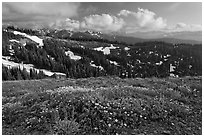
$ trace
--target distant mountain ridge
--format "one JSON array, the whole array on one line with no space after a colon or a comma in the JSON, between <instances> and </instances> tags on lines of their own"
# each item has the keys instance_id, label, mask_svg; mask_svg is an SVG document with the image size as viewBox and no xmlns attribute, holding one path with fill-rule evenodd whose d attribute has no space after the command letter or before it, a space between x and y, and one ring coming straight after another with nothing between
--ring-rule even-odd
<instances>
[{"instance_id":1,"label":"distant mountain ridge","mask_svg":"<svg viewBox=\"0 0 204 137\"><path fill-rule=\"evenodd\" d=\"M179 44L183 43L188 44L200 44L202 43L202 39L200 42L200 37L202 37L202 32L179 32L172 33L168 35L165 36L167 37L155 38L143 38L131 36L127 36L118 34L105 34L105 33L88 30L82 31L74 31L63 29L58 30L48 29L40 29L36 30L33 30L39 32L41 36L42 35L45 36L45 35L57 38L67 39L102 39L112 41L116 41L125 43L129 44L133 44L138 43L152 41L160 41L175 44ZM192 38L193 36L194 36L194 38ZM197 38L195 38L195 37L199 37ZM190 35L191 33L191 36Z\"/></svg>"},{"instance_id":2,"label":"distant mountain ridge","mask_svg":"<svg viewBox=\"0 0 204 137\"><path fill-rule=\"evenodd\" d=\"M189 44L200 44L203 42L195 40L180 39L168 37L163 38L149 39L138 38L130 36L124 36L112 34L104 34L100 32L88 31L81 32L77 32L66 30L58 30L60 31L55 31L55 32L53 35L52 32L48 33L48 35L61 37L62 38L76 38L93 39L102 39L106 40L113 41L123 42L129 44L133 44L142 42L155 41L161 41L174 44L178 44L182 43Z\"/></svg>"}]
</instances>

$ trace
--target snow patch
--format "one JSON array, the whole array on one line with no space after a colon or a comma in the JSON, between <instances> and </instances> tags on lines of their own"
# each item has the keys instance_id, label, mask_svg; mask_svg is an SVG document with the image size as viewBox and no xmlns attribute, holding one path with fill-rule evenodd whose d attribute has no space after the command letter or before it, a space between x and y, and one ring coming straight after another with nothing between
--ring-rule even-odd
<instances>
[{"instance_id":1,"label":"snow patch","mask_svg":"<svg viewBox=\"0 0 204 137\"><path fill-rule=\"evenodd\" d=\"M2 56L2 59L6 60L10 60L12 58L9 56Z\"/></svg>"},{"instance_id":2,"label":"snow patch","mask_svg":"<svg viewBox=\"0 0 204 137\"><path fill-rule=\"evenodd\" d=\"M94 48L94 50L101 51L103 50L103 47L97 47L99 48Z\"/></svg>"},{"instance_id":3,"label":"snow patch","mask_svg":"<svg viewBox=\"0 0 204 137\"><path fill-rule=\"evenodd\" d=\"M95 61L91 61L90 64L90 66L97 68L101 69L99 70L103 70L105 69L101 66L97 66L94 64L92 63Z\"/></svg>"},{"instance_id":4,"label":"snow patch","mask_svg":"<svg viewBox=\"0 0 204 137\"><path fill-rule=\"evenodd\" d=\"M149 51L149 54L153 54L153 51Z\"/></svg>"},{"instance_id":5,"label":"snow patch","mask_svg":"<svg viewBox=\"0 0 204 137\"><path fill-rule=\"evenodd\" d=\"M32 40L33 41L39 44L39 46L43 46L44 44L43 43L43 39L41 39L36 36L31 36L25 33L22 33L17 31L13 31L14 34L17 35L21 35Z\"/></svg>"},{"instance_id":6,"label":"snow patch","mask_svg":"<svg viewBox=\"0 0 204 137\"><path fill-rule=\"evenodd\" d=\"M13 42L20 43L20 42L14 39L12 39L8 41Z\"/></svg>"},{"instance_id":7,"label":"snow patch","mask_svg":"<svg viewBox=\"0 0 204 137\"><path fill-rule=\"evenodd\" d=\"M174 72L175 70L173 69L177 68L171 64L170 65L170 72Z\"/></svg>"},{"instance_id":8,"label":"snow patch","mask_svg":"<svg viewBox=\"0 0 204 137\"><path fill-rule=\"evenodd\" d=\"M112 64L117 65L115 66L119 66L117 62L115 61L110 61L112 60L108 61Z\"/></svg>"},{"instance_id":9,"label":"snow patch","mask_svg":"<svg viewBox=\"0 0 204 137\"><path fill-rule=\"evenodd\" d=\"M131 49L129 47L125 47L124 50L126 50L126 51Z\"/></svg>"},{"instance_id":10,"label":"snow patch","mask_svg":"<svg viewBox=\"0 0 204 137\"><path fill-rule=\"evenodd\" d=\"M116 47L112 45L114 44L111 44L110 47L104 47L106 48L102 47L94 48L94 50L101 51L105 54L103 55L109 55L110 53L110 49L115 49L120 47Z\"/></svg>"},{"instance_id":11,"label":"snow patch","mask_svg":"<svg viewBox=\"0 0 204 137\"><path fill-rule=\"evenodd\" d=\"M66 50L65 55L71 57L69 58L75 60L79 60L83 57L75 55L74 54L72 51L67 51Z\"/></svg>"},{"instance_id":12,"label":"snow patch","mask_svg":"<svg viewBox=\"0 0 204 137\"><path fill-rule=\"evenodd\" d=\"M170 57L172 55L166 54L168 55L164 56L164 58Z\"/></svg>"},{"instance_id":13,"label":"snow patch","mask_svg":"<svg viewBox=\"0 0 204 137\"><path fill-rule=\"evenodd\" d=\"M34 68L34 65L32 64L26 64L20 63L16 63L12 61L7 60L10 58L8 58L4 56L3 58L2 56L2 64L5 66L9 68L14 68L19 67L22 71L24 67L29 74L31 68L32 69L33 69L38 72L36 73L39 73L39 71L43 71L44 74L48 76L52 76L54 73L58 74L62 74L65 75L67 74L57 72L52 72L48 70L42 69L38 69Z\"/></svg>"},{"instance_id":14,"label":"snow patch","mask_svg":"<svg viewBox=\"0 0 204 137\"><path fill-rule=\"evenodd\" d=\"M55 58L54 58L49 55L47 55L47 57L53 59L51 60L55 60Z\"/></svg>"},{"instance_id":15,"label":"snow patch","mask_svg":"<svg viewBox=\"0 0 204 137\"><path fill-rule=\"evenodd\" d=\"M159 63L156 63L156 65L160 65L164 62L160 61Z\"/></svg>"},{"instance_id":16,"label":"snow patch","mask_svg":"<svg viewBox=\"0 0 204 137\"><path fill-rule=\"evenodd\" d=\"M16 67L20 67L20 69L21 69L25 68L26 70L26 71L30 72L30 68L31 68L35 67L31 64L28 64L16 63L12 61L9 61L8 58L6 59L2 57L2 64L7 67L11 68Z\"/></svg>"},{"instance_id":17,"label":"snow patch","mask_svg":"<svg viewBox=\"0 0 204 137\"><path fill-rule=\"evenodd\" d=\"M172 73L170 73L170 76L173 77L177 77L178 79L179 76Z\"/></svg>"},{"instance_id":18,"label":"snow patch","mask_svg":"<svg viewBox=\"0 0 204 137\"><path fill-rule=\"evenodd\" d=\"M79 46L84 49L86 47L83 46Z\"/></svg>"},{"instance_id":19,"label":"snow patch","mask_svg":"<svg viewBox=\"0 0 204 137\"><path fill-rule=\"evenodd\" d=\"M12 45L9 45L9 53L10 55L14 55L15 52L13 48L12 49Z\"/></svg>"}]
</instances>

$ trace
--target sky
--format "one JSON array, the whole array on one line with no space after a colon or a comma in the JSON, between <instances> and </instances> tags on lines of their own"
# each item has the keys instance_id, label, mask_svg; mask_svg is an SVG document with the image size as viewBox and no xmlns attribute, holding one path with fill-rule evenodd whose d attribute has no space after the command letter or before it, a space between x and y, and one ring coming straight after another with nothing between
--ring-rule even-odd
<instances>
[{"instance_id":1,"label":"sky","mask_svg":"<svg viewBox=\"0 0 204 137\"><path fill-rule=\"evenodd\" d=\"M169 35L173 33L190 32L196 32L202 30L202 2L173 2L175 3L167 2L94 2L79 2L75 3L71 2L60 2L56 3L50 2L36 2L38 3L32 2L25 3L21 2L16 3L14 2L3 2L2 7L2 24L8 24L15 25L19 27L34 28L41 28L46 27L56 29L65 29L78 31L87 30L100 31L104 33L115 33L124 35L133 36L153 38L154 36Z\"/></svg>"}]
</instances>

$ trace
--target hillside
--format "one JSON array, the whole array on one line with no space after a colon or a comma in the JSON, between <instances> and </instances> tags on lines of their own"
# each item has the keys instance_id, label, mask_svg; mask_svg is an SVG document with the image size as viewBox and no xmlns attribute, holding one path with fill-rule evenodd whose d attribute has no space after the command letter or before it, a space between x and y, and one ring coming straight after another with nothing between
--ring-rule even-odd
<instances>
[{"instance_id":1,"label":"hillside","mask_svg":"<svg viewBox=\"0 0 204 137\"><path fill-rule=\"evenodd\" d=\"M101 33L99 32L90 32L92 31L74 33L66 30L35 30L21 29L12 27L8 27L2 31L2 59L3 65L2 72L3 80L11 80L32 79L49 77L55 74L66 76L68 78L82 78L112 75L118 76L122 78L149 77L166 77L171 75L176 77L189 76L198 76L202 75L202 44L177 44L167 43L160 41L153 41L130 44L123 42L104 39L82 37L82 34L88 36L100 37Z\"/></svg>"},{"instance_id":2,"label":"hillside","mask_svg":"<svg viewBox=\"0 0 204 137\"><path fill-rule=\"evenodd\" d=\"M201 77L165 78L161 79L155 78L145 78L123 79L116 77L101 77L93 78L58 80L54 79L31 80L15 81L2 81L2 134L23 135L40 135L51 134L66 135L64 134L95 135L97 134L102 135L106 134L111 135L119 134L128 135L186 135L202 135L202 86Z\"/></svg>"}]
</instances>

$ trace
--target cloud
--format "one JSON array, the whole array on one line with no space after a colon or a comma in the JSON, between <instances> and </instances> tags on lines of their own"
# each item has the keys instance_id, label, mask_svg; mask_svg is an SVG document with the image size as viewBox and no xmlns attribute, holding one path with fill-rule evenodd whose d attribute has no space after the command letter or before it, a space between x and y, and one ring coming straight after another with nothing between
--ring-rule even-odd
<instances>
[{"instance_id":1,"label":"cloud","mask_svg":"<svg viewBox=\"0 0 204 137\"><path fill-rule=\"evenodd\" d=\"M177 32L188 31L201 31L203 26L192 24L178 23L172 26L167 26L167 20L159 16L155 13L147 9L138 8L136 12L130 11L125 9L120 11L117 15L107 14L100 14L88 15L98 10L95 6L90 6L84 9L80 7L80 3L62 2L55 2L57 3L49 2L16 2L18 3L12 2L2 2L2 24L10 24L15 25L19 27L30 28L40 28L47 27L59 29L78 30L87 30L100 31L104 33L119 32L128 34L145 33L154 32L153 35L157 35L154 33L159 31L158 35L165 33ZM171 9L175 9L179 7L181 3L173 3L168 7ZM75 20L77 16L79 20Z\"/></svg>"},{"instance_id":2,"label":"cloud","mask_svg":"<svg viewBox=\"0 0 204 137\"><path fill-rule=\"evenodd\" d=\"M121 10L118 14L118 16L124 17L126 22L130 21L129 22L126 29L127 33L130 33L138 31L153 31L160 30L166 27L167 26L166 21L166 20L161 17L157 17L155 13L146 9L138 8L138 11L136 12L134 12L126 10Z\"/></svg>"},{"instance_id":3,"label":"cloud","mask_svg":"<svg viewBox=\"0 0 204 137\"><path fill-rule=\"evenodd\" d=\"M198 31L202 31L202 26L197 24L186 24L181 22L179 23L175 24L177 25L167 27L164 31L167 32L178 32L187 31L191 32Z\"/></svg>"},{"instance_id":4,"label":"cloud","mask_svg":"<svg viewBox=\"0 0 204 137\"><path fill-rule=\"evenodd\" d=\"M115 16L113 16L108 14L104 14L100 15L96 14L97 15L91 15L83 18L85 19L81 22L81 28L85 29L96 30L94 31L110 32L118 31L122 28L125 23L122 18L118 18Z\"/></svg>"},{"instance_id":5,"label":"cloud","mask_svg":"<svg viewBox=\"0 0 204 137\"><path fill-rule=\"evenodd\" d=\"M73 17L78 15L78 9L80 5L80 3L65 3L61 2L55 3L51 2L47 3L43 2L7 2L3 2L2 7L2 21L5 22L15 22L19 24L22 22L31 22L33 21L36 22L44 24L42 23L53 21L58 19L63 18Z\"/></svg>"},{"instance_id":6,"label":"cloud","mask_svg":"<svg viewBox=\"0 0 204 137\"><path fill-rule=\"evenodd\" d=\"M96 13L96 15L92 15L84 17L81 22L77 20L75 20L68 18L65 20L61 19L51 23L49 25L50 28L60 29L75 30L87 30L100 31L106 33L118 31L123 27L124 23L123 19L115 17L116 16L112 16L108 14L97 15Z\"/></svg>"},{"instance_id":7,"label":"cloud","mask_svg":"<svg viewBox=\"0 0 204 137\"><path fill-rule=\"evenodd\" d=\"M75 30L79 30L80 28L80 22L77 20L75 20L68 18L66 20L62 19L63 20L56 20L56 21L49 24L50 29L51 28L60 29Z\"/></svg>"}]
</instances>

